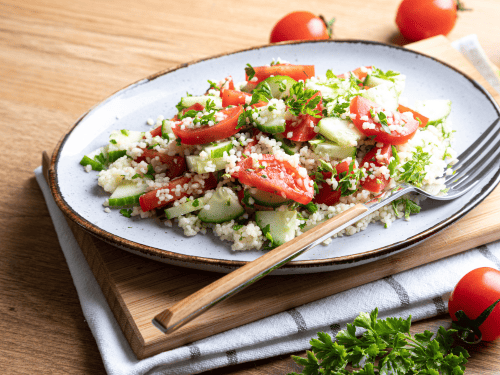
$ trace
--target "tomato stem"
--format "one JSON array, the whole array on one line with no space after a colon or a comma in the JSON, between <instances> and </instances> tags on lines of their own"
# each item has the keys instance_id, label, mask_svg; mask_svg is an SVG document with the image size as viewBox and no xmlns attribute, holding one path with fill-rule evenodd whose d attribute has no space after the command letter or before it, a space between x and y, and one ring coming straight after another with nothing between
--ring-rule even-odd
<instances>
[{"instance_id":1,"label":"tomato stem","mask_svg":"<svg viewBox=\"0 0 500 375\"><path fill-rule=\"evenodd\" d=\"M482 334L479 328L485 321L489 316L498 303L500 303L500 299L496 301L482 312L476 319L470 319L463 310L460 310L455 313L456 321L452 323L452 328L459 330L458 334L461 340L469 344L475 344L479 343L482 339Z\"/></svg>"},{"instance_id":2,"label":"tomato stem","mask_svg":"<svg viewBox=\"0 0 500 375\"><path fill-rule=\"evenodd\" d=\"M333 25L336 19L335 17L328 21L326 19L323 15L319 15L319 17L323 22L325 25L327 29L327 34L328 32L329 39L332 39L334 34L333 33Z\"/></svg>"},{"instance_id":3,"label":"tomato stem","mask_svg":"<svg viewBox=\"0 0 500 375\"><path fill-rule=\"evenodd\" d=\"M472 9L470 8L466 8L463 2L459 0L457 0L456 7L457 11L472 11Z\"/></svg>"}]
</instances>

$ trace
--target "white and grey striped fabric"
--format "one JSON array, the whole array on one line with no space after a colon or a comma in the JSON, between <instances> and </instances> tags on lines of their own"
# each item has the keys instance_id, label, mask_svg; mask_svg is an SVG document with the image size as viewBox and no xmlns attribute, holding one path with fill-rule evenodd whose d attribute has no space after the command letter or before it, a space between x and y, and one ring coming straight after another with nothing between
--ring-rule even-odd
<instances>
[{"instance_id":1,"label":"white and grey striped fabric","mask_svg":"<svg viewBox=\"0 0 500 375\"><path fill-rule=\"evenodd\" d=\"M77 243L52 197L40 167L35 172L37 180L42 190L80 299L84 315L95 338L108 374L114 375L163 374L192 374L226 366L308 349L310 340L319 331L329 332L333 337L361 312L368 312L378 307L380 316L411 317L415 321L445 313L449 294L460 278L472 269L485 266L500 269L500 242L481 247L319 300L258 321L143 360L137 360L121 331ZM488 62L474 34L454 42L453 46L467 57L489 81L495 76L485 71Z\"/></svg>"},{"instance_id":2,"label":"white and grey striped fabric","mask_svg":"<svg viewBox=\"0 0 500 375\"><path fill-rule=\"evenodd\" d=\"M53 200L40 168L35 171L37 180L43 192L62 248L74 281L86 319L99 347L107 372L111 375L165 374L194 374L212 369L308 349L310 340L320 330L334 335L361 312L368 312L378 307L380 317L394 316L405 317L411 315L414 321L446 313L448 295L460 278L470 270L485 266L500 269L500 242L481 247L337 294L199 341L143 360L137 360L121 331L83 255L62 214Z\"/></svg>"}]
</instances>

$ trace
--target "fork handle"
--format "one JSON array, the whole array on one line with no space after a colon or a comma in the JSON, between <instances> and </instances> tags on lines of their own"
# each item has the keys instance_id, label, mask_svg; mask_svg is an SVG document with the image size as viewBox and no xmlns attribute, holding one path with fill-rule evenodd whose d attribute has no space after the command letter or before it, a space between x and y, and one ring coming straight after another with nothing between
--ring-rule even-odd
<instances>
[{"instance_id":1,"label":"fork handle","mask_svg":"<svg viewBox=\"0 0 500 375\"><path fill-rule=\"evenodd\" d=\"M334 234L336 229L368 211L368 207L362 204L357 204L344 212L311 229L292 240L270 251L242 267L226 275L209 285L201 289L163 311L154 317L153 324L163 332L167 333L173 331L207 310L219 302L239 292L249 285L290 261L317 244L323 237Z\"/></svg>"}]
</instances>

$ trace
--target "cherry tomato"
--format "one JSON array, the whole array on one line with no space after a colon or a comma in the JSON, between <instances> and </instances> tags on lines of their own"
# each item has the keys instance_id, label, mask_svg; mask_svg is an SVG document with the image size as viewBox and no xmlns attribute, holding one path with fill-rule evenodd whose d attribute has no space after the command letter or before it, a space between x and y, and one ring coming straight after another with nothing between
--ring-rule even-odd
<instances>
[{"instance_id":1,"label":"cherry tomato","mask_svg":"<svg viewBox=\"0 0 500 375\"><path fill-rule=\"evenodd\" d=\"M230 105L242 105L246 103L246 98L248 97L252 97L252 94L235 90L227 89L221 89L222 107L226 107Z\"/></svg>"},{"instance_id":2,"label":"cherry tomato","mask_svg":"<svg viewBox=\"0 0 500 375\"><path fill-rule=\"evenodd\" d=\"M372 66L363 66L365 67L360 67L353 70L352 73L356 76L359 80L364 81L368 73L368 70L372 68ZM346 78L351 72L347 72L349 73L344 73L337 76L340 78Z\"/></svg>"},{"instance_id":3,"label":"cherry tomato","mask_svg":"<svg viewBox=\"0 0 500 375\"><path fill-rule=\"evenodd\" d=\"M302 114L295 120L288 120L286 123L285 133L281 133L284 137L293 141L302 142L311 140L317 136L317 134L314 130L315 127L321 119L321 117L315 117L311 115L306 114ZM321 99L320 101L315 109L321 114L321 108L322 104ZM318 95L320 95L319 91L311 97L308 102Z\"/></svg>"},{"instance_id":4,"label":"cherry tomato","mask_svg":"<svg viewBox=\"0 0 500 375\"><path fill-rule=\"evenodd\" d=\"M258 162L259 166L254 166L254 162L253 158L249 157L239 163L240 167L238 175L241 183L271 193L280 195L284 194L287 199L291 199L302 204L308 204L312 199L314 195L314 190L310 179L307 174L303 177L299 175L298 170L287 162L276 159L274 155L266 154Z\"/></svg>"},{"instance_id":5,"label":"cherry tomato","mask_svg":"<svg viewBox=\"0 0 500 375\"><path fill-rule=\"evenodd\" d=\"M325 182L323 182L319 188L318 192L314 198L314 202L318 204L325 204L329 206L333 206L339 202L341 195L341 191L332 189L332 186ZM349 168L349 163L346 161L338 164L334 167L337 173L335 178L338 182L339 178L340 180L339 175L344 172L348 172ZM325 180L332 177L332 172L322 172L323 177Z\"/></svg>"},{"instance_id":6,"label":"cherry tomato","mask_svg":"<svg viewBox=\"0 0 500 375\"><path fill-rule=\"evenodd\" d=\"M389 164L389 160L392 156L392 146L387 144L381 147L375 147L370 150L365 156L362 161L360 167L364 167L367 171L371 171L372 173L376 173L379 168L383 166L387 166ZM389 182L391 178L384 178L383 176L379 176L372 178L369 174L360 183L363 188L372 192L376 193L380 192L385 189ZM365 167L365 163L368 163L369 167ZM375 164L375 168L372 168L371 164ZM381 157L377 157L377 155L382 155Z\"/></svg>"},{"instance_id":7,"label":"cherry tomato","mask_svg":"<svg viewBox=\"0 0 500 375\"><path fill-rule=\"evenodd\" d=\"M237 106L220 111L225 114L226 118L212 126L207 125L196 128L189 128L181 129L182 122L176 122L172 129L172 130L177 137L181 139L181 143L189 145L194 145L208 143L230 137L238 132L237 126L238 118L243 111L242 106Z\"/></svg>"},{"instance_id":8,"label":"cherry tomato","mask_svg":"<svg viewBox=\"0 0 500 375\"><path fill-rule=\"evenodd\" d=\"M168 165L168 169L165 171L166 177L173 178L180 176L185 172L187 168L186 161L184 156L177 155L171 156L165 153L161 153L153 149L143 149L143 154L134 161L139 163L147 158L152 159L158 157L160 163Z\"/></svg>"},{"instance_id":9,"label":"cherry tomato","mask_svg":"<svg viewBox=\"0 0 500 375\"><path fill-rule=\"evenodd\" d=\"M410 112L413 114L414 120L415 118L418 122L420 119L419 126L421 127L425 127L427 124L429 119L428 118L413 110L407 107L400 105L398 107L398 112L402 113L406 112Z\"/></svg>"},{"instance_id":10,"label":"cherry tomato","mask_svg":"<svg viewBox=\"0 0 500 375\"><path fill-rule=\"evenodd\" d=\"M319 17L307 11L297 11L289 14L279 20L272 30L270 37L270 43L274 43L293 40L305 40L326 39L330 39L328 28L324 21Z\"/></svg>"},{"instance_id":11,"label":"cherry tomato","mask_svg":"<svg viewBox=\"0 0 500 375\"><path fill-rule=\"evenodd\" d=\"M277 64L272 66L265 66L253 67L255 73L254 77L258 80L254 81L250 81L254 84L256 84L264 80L269 77L278 75L290 77L297 81L301 80L305 80L314 76L315 74L315 69L314 65L303 65L281 64ZM250 80L246 73L246 81Z\"/></svg>"},{"instance_id":12,"label":"cherry tomato","mask_svg":"<svg viewBox=\"0 0 500 375\"><path fill-rule=\"evenodd\" d=\"M398 129L392 130L390 133L386 132L380 123L376 123L372 118L370 110L377 112L377 113L383 109L383 107L365 98L356 95L351 102L350 107L350 112L356 115L353 122L360 132L368 136L376 136L375 140L382 143L396 145L403 144L413 137L418 129L419 125L418 121L412 118L403 116L398 112L393 113L387 110L383 110L387 117L387 121L391 121L395 125L401 125ZM363 126L367 123L374 126L374 128Z\"/></svg>"},{"instance_id":13,"label":"cherry tomato","mask_svg":"<svg viewBox=\"0 0 500 375\"><path fill-rule=\"evenodd\" d=\"M460 310L464 311L467 316L471 319L475 319L487 308L500 298L500 271L487 267L481 267L473 270L465 275L456 285L449 299L449 312L453 320L456 320L455 313ZM482 340L487 341L491 341L500 337L500 307L498 304L479 328L482 335Z\"/></svg>"},{"instance_id":14,"label":"cherry tomato","mask_svg":"<svg viewBox=\"0 0 500 375\"><path fill-rule=\"evenodd\" d=\"M171 199L160 201L157 195L157 191L167 189L174 190L178 185L182 186L189 183L191 181L191 177L184 176L175 179L171 181L167 185L163 187L146 193L140 196L139 201L141 208L144 212L148 211L165 206L186 196L191 195L181 190L180 196L171 192L172 197ZM213 189L217 186L217 181L213 174L210 174L209 178L205 179L205 184L202 189L204 191L208 190Z\"/></svg>"},{"instance_id":15,"label":"cherry tomato","mask_svg":"<svg viewBox=\"0 0 500 375\"><path fill-rule=\"evenodd\" d=\"M182 110L183 114L190 110L201 111L205 108L204 107L203 105L199 103L195 103L195 104L189 107ZM151 135L152 137L159 136L161 137L162 133L162 127L161 125L151 131ZM172 121L176 121L178 120L178 116L176 114L172 119Z\"/></svg>"},{"instance_id":16,"label":"cherry tomato","mask_svg":"<svg viewBox=\"0 0 500 375\"><path fill-rule=\"evenodd\" d=\"M457 17L457 4L456 0L403 0L399 6L396 18L396 24L404 37L412 41L416 41L432 37L438 35L446 35L451 31L455 24Z\"/></svg>"}]
</instances>

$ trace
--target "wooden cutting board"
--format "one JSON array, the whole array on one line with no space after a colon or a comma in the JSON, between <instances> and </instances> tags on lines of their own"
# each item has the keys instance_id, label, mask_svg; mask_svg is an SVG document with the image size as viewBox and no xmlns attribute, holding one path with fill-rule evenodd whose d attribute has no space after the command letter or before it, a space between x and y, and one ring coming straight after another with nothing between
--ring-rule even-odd
<instances>
[{"instance_id":1,"label":"wooden cutting board","mask_svg":"<svg viewBox=\"0 0 500 375\"><path fill-rule=\"evenodd\" d=\"M500 186L481 204L456 224L418 246L382 260L364 265L329 273L267 277L232 298L217 305L198 318L171 334L164 335L151 324L151 319L164 309L219 278L220 274L172 266L146 259L116 248L95 238L70 221L68 222L125 336L139 359L145 358L289 309L424 264L500 239ZM500 98L466 59L452 47L446 37L436 37L428 40L408 45L407 48L431 55L460 69L486 87L499 103ZM49 165L46 153L43 160L44 170Z\"/></svg>"}]
</instances>

